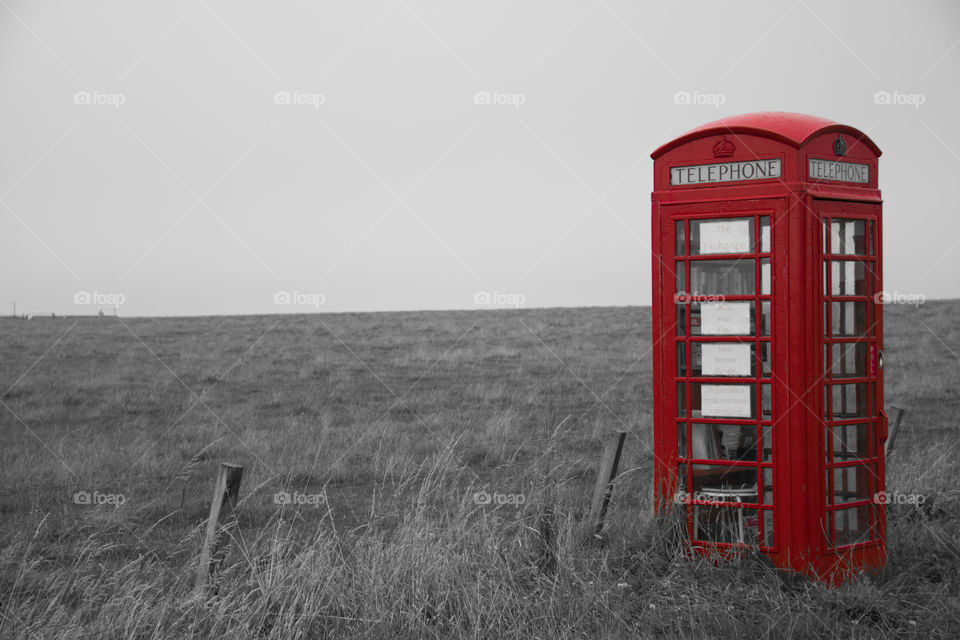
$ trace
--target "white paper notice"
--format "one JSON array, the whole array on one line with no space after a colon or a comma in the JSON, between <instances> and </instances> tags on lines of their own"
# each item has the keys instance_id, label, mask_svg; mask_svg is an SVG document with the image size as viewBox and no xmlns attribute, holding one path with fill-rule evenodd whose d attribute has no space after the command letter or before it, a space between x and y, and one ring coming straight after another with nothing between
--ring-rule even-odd
<instances>
[{"instance_id":1,"label":"white paper notice","mask_svg":"<svg viewBox=\"0 0 960 640\"><path fill-rule=\"evenodd\" d=\"M703 302L701 306L701 327L702 335L742 335L750 333L750 302Z\"/></svg>"},{"instance_id":2,"label":"white paper notice","mask_svg":"<svg viewBox=\"0 0 960 640\"><path fill-rule=\"evenodd\" d=\"M700 237L700 254L735 253L749 253L751 249L750 244L749 221L738 221L702 222L699 227Z\"/></svg>"},{"instance_id":3,"label":"white paper notice","mask_svg":"<svg viewBox=\"0 0 960 640\"><path fill-rule=\"evenodd\" d=\"M715 385L703 384L701 388L701 413L703 417L748 418L752 416L750 396L751 385Z\"/></svg>"},{"instance_id":4,"label":"white paper notice","mask_svg":"<svg viewBox=\"0 0 960 640\"><path fill-rule=\"evenodd\" d=\"M702 343L702 373L706 376L747 376L751 374L750 357L750 345L734 343Z\"/></svg>"}]
</instances>

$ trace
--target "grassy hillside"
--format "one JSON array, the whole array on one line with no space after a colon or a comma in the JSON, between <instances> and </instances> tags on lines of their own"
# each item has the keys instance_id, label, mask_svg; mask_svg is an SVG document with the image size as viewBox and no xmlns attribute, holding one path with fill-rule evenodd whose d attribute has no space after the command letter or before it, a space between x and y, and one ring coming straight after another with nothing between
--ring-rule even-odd
<instances>
[{"instance_id":1,"label":"grassy hillside","mask_svg":"<svg viewBox=\"0 0 960 640\"><path fill-rule=\"evenodd\" d=\"M626 308L157 319L0 319L0 391L0 564L0 637L102 638L383 636L568 637L587 635L725 636L737 629L746 636L953 637L960 628L959 432L960 303L951 301L885 308L886 401L909 410L888 474L888 489L935 496L937 508L927 514L891 508L888 569L834 590L774 571L752 555L722 566L687 561L670 535L651 521L651 389L649 308ZM239 531L217 599L206 603L190 597L192 567L218 461L244 465ZM582 545L576 531L587 504L601 437L611 428L629 432L606 546ZM123 507L74 504L78 491L123 496ZM281 508L273 498L279 490L319 497L312 503ZM520 497L498 507L474 502L478 490Z\"/></svg>"}]
</instances>

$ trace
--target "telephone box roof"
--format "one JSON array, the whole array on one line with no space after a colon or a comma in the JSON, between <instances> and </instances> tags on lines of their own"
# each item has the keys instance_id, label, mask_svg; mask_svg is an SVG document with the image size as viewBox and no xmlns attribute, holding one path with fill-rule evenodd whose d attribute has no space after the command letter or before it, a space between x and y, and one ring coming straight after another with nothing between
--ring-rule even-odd
<instances>
[{"instance_id":1,"label":"telephone box roof","mask_svg":"<svg viewBox=\"0 0 960 640\"><path fill-rule=\"evenodd\" d=\"M859 139L879 157L882 153L875 143L864 133L853 127L815 116L785 112L758 112L727 117L700 126L670 141L656 149L650 156L655 160L665 153L692 140L711 135L736 134L747 134L774 139L798 148L817 135L834 132L847 134Z\"/></svg>"}]
</instances>

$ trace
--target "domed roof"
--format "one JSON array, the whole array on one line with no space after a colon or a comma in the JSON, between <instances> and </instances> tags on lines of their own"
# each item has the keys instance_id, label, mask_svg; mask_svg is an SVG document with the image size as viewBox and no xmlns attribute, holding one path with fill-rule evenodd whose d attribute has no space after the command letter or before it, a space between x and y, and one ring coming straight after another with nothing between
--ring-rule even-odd
<instances>
[{"instance_id":1,"label":"domed roof","mask_svg":"<svg viewBox=\"0 0 960 640\"><path fill-rule=\"evenodd\" d=\"M674 148L698 138L710 135L735 134L740 133L775 139L792 146L798 148L817 135L833 132L844 133L861 139L877 156L881 155L880 149L867 135L855 128L837 123L831 120L814 116L785 112L758 112L727 117L698 127L663 145L654 151L650 156L655 159Z\"/></svg>"}]
</instances>

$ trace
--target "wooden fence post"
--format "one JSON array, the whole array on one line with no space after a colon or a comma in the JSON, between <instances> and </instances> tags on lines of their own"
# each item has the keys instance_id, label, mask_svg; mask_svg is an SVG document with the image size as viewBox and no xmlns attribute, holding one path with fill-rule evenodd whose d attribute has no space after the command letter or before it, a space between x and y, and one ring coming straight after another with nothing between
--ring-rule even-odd
<instances>
[{"instance_id":1,"label":"wooden fence post","mask_svg":"<svg viewBox=\"0 0 960 640\"><path fill-rule=\"evenodd\" d=\"M894 447L896 437L906 410L895 405L890 405L898 412L893 426L888 435L888 438L885 444L885 456L889 456Z\"/></svg>"},{"instance_id":2,"label":"wooden fence post","mask_svg":"<svg viewBox=\"0 0 960 640\"><path fill-rule=\"evenodd\" d=\"M589 521L593 534L599 534L602 530L605 516L613 491L613 482L616 476L626 435L626 431L614 431L606 439L599 465L594 493L589 516Z\"/></svg>"},{"instance_id":3,"label":"wooden fence post","mask_svg":"<svg viewBox=\"0 0 960 640\"><path fill-rule=\"evenodd\" d=\"M243 470L242 466L229 463L221 463L214 488L206 530L201 552L195 587L195 593L203 593L210 579L224 559L217 556L223 545L224 536L220 534L221 524L231 517L236 507Z\"/></svg>"}]
</instances>

